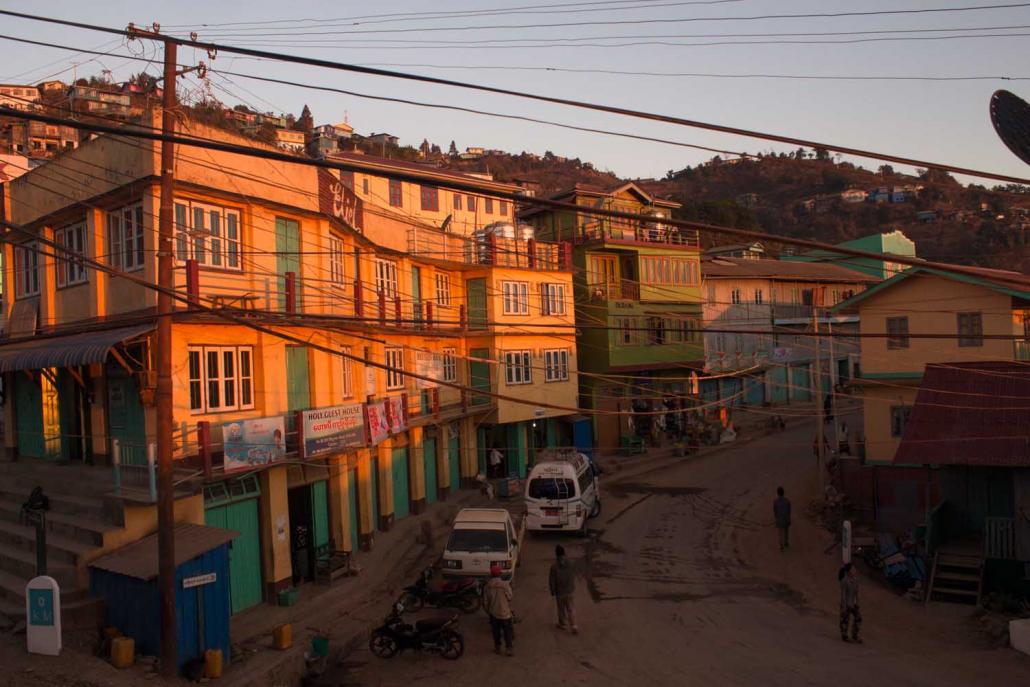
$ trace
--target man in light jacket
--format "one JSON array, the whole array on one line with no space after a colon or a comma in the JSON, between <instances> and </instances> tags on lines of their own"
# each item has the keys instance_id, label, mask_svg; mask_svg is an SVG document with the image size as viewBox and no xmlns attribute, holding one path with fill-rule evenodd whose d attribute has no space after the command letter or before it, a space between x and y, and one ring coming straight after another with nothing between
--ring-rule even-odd
<instances>
[{"instance_id":1,"label":"man in light jacket","mask_svg":"<svg viewBox=\"0 0 1030 687\"><path fill-rule=\"evenodd\" d=\"M575 587L575 574L571 564L566 557L564 547L558 544L555 548L556 560L551 566L549 574L549 586L551 595L555 598L557 606L558 626L561 629L569 628L573 634L578 634L578 627L576 623L573 598Z\"/></svg>"},{"instance_id":2,"label":"man in light jacket","mask_svg":"<svg viewBox=\"0 0 1030 687\"><path fill-rule=\"evenodd\" d=\"M513 594L509 583L501 578L501 567L493 564L490 568L491 578L484 587L483 594L483 606L489 618L494 644L494 652L501 655L501 642L503 638L508 656L513 656L513 616L511 605Z\"/></svg>"}]
</instances>

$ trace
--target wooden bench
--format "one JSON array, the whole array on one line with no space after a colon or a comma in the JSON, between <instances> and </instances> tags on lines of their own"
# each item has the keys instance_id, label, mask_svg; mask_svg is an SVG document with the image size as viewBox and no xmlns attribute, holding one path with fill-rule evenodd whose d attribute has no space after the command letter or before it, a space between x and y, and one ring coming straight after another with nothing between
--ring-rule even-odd
<instances>
[{"instance_id":1,"label":"wooden bench","mask_svg":"<svg viewBox=\"0 0 1030 687\"><path fill-rule=\"evenodd\" d=\"M315 582L324 582L331 585L333 581L340 577L348 576L353 574L351 567L351 552L335 549L335 543L331 540L315 549Z\"/></svg>"}]
</instances>

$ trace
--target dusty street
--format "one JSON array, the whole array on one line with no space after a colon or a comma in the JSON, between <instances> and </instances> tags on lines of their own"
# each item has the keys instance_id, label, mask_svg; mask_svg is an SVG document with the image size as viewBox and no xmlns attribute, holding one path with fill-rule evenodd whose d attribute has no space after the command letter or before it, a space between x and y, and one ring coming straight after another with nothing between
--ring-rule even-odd
<instances>
[{"instance_id":1,"label":"dusty street","mask_svg":"<svg viewBox=\"0 0 1030 687\"><path fill-rule=\"evenodd\" d=\"M610 476L604 487L604 512L593 522L590 538L529 536L524 561L515 583L516 657L494 656L485 616L477 614L460 619L466 642L466 656L454 663L429 655L406 654L388 661L378 660L363 646L321 684L404 685L417 683L457 685L522 684L533 675L548 684L635 685L644 684L915 685L1030 684L1030 659L1007 649L991 649L970 630L967 620L972 607L933 603L928 609L895 595L872 579L861 579L865 645L842 644L837 629L837 551L824 552L831 537L808 520L804 512L816 485L810 448L810 425L638 475ZM576 598L581 634L573 636L555 628L555 611L547 590L547 574L555 543L563 543L580 571ZM772 523L771 500L780 483L794 502L791 550L780 553Z\"/></svg>"}]
</instances>

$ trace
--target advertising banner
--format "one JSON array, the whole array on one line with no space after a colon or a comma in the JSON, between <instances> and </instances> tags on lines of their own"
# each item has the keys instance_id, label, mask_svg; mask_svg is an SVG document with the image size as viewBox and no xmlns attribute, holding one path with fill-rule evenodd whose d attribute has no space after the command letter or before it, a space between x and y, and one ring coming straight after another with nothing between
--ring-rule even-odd
<instances>
[{"instance_id":1,"label":"advertising banner","mask_svg":"<svg viewBox=\"0 0 1030 687\"><path fill-rule=\"evenodd\" d=\"M443 359L441 355L425 351L417 351L415 356L416 374L432 378L434 380L440 380L443 376ZM417 388L421 389L434 388L438 386L438 382L415 378L416 382Z\"/></svg>"},{"instance_id":2,"label":"advertising banner","mask_svg":"<svg viewBox=\"0 0 1030 687\"><path fill-rule=\"evenodd\" d=\"M387 415L390 433L395 434L402 432L407 428L405 420L404 396L396 396L387 399Z\"/></svg>"},{"instance_id":3,"label":"advertising banner","mask_svg":"<svg viewBox=\"0 0 1030 687\"><path fill-rule=\"evenodd\" d=\"M390 432L387 418L386 403L381 401L376 403L366 404L366 411L368 419L369 435L369 443L375 445L383 441L388 437Z\"/></svg>"},{"instance_id":4,"label":"advertising banner","mask_svg":"<svg viewBox=\"0 0 1030 687\"><path fill-rule=\"evenodd\" d=\"M285 433L283 416L271 417L222 423L225 472L248 469L282 460L285 453Z\"/></svg>"},{"instance_id":5,"label":"advertising banner","mask_svg":"<svg viewBox=\"0 0 1030 687\"><path fill-rule=\"evenodd\" d=\"M304 411L303 420L304 456L310 457L336 453L354 447L365 446L366 442L362 404L351 404Z\"/></svg>"}]
</instances>

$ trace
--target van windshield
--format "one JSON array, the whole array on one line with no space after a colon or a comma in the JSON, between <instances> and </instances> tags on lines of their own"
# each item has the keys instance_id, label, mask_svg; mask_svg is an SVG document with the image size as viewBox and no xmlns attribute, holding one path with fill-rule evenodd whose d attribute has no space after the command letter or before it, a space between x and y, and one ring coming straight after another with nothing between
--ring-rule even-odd
<instances>
[{"instance_id":1,"label":"van windshield","mask_svg":"<svg viewBox=\"0 0 1030 687\"><path fill-rule=\"evenodd\" d=\"M576 498L576 487L574 481L570 479L545 477L538 477L531 480L528 487L528 497L535 499L561 500Z\"/></svg>"},{"instance_id":2,"label":"van windshield","mask_svg":"<svg viewBox=\"0 0 1030 687\"><path fill-rule=\"evenodd\" d=\"M488 552L507 551L508 547L505 530L459 529L454 529L450 536L447 547L447 551L482 552Z\"/></svg>"}]
</instances>

